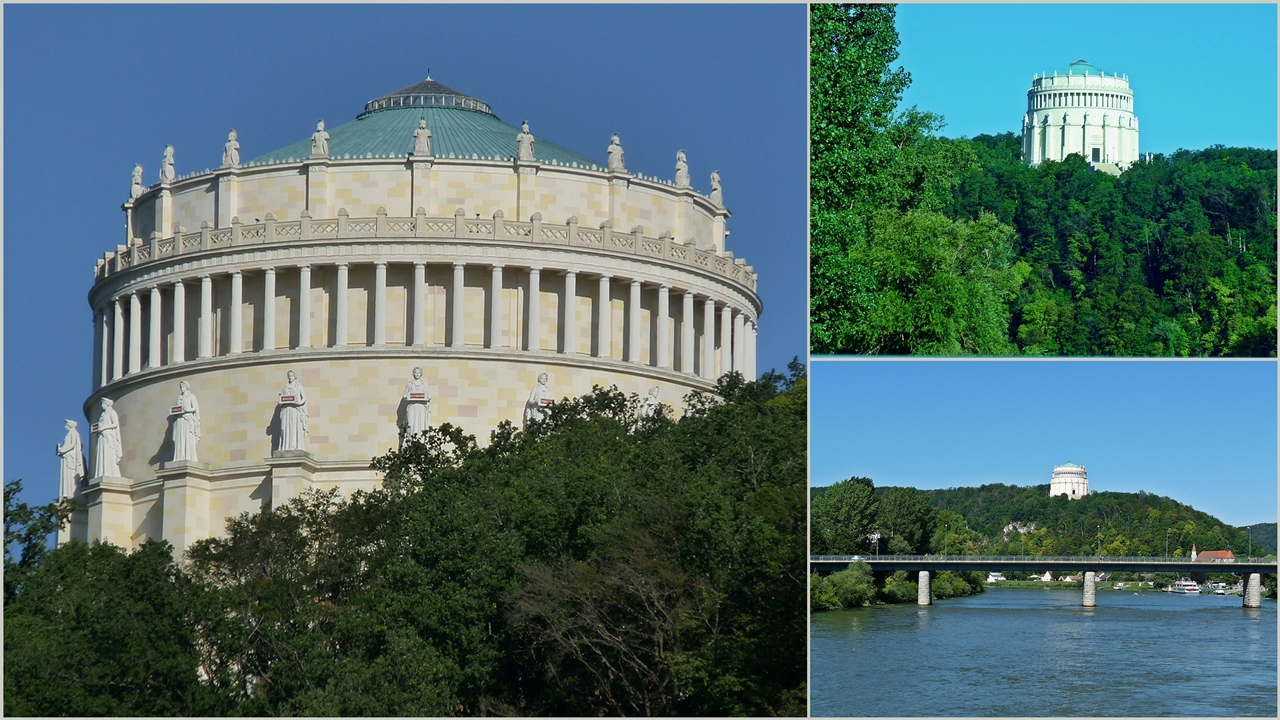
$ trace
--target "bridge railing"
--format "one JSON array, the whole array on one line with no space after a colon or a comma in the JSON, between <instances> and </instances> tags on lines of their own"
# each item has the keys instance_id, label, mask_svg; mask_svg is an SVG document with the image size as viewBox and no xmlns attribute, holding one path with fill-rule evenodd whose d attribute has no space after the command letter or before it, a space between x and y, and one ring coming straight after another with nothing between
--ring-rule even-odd
<instances>
[{"instance_id":1,"label":"bridge railing","mask_svg":"<svg viewBox=\"0 0 1280 720\"><path fill-rule=\"evenodd\" d=\"M810 562L853 562L857 561L878 562L925 562L948 561L962 562L966 561L979 562L1052 562L1056 561L1077 563L1083 561L1106 563L1112 562L1119 563L1165 563L1183 565L1193 562L1188 558L1177 558L1153 556L1109 556L1105 555L1069 556L1016 555L1006 556L931 554L929 555L811 555ZM1223 562L1203 562L1204 567L1233 565L1230 560ZM1259 558L1255 559L1237 558L1236 562L1247 563L1267 562Z\"/></svg>"}]
</instances>

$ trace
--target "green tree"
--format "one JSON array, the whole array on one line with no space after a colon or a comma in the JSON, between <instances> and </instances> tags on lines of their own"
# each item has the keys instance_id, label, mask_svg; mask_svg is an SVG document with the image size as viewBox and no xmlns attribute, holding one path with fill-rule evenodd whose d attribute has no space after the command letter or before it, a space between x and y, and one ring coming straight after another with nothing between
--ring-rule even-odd
<instances>
[{"instance_id":1,"label":"green tree","mask_svg":"<svg viewBox=\"0 0 1280 720\"><path fill-rule=\"evenodd\" d=\"M886 539L889 554L922 554L928 551L928 542L933 533L937 512L927 498L913 488L899 487L889 487L879 494L877 527L882 537Z\"/></svg>"},{"instance_id":2,"label":"green tree","mask_svg":"<svg viewBox=\"0 0 1280 720\"><path fill-rule=\"evenodd\" d=\"M874 530L878 504L872 482L869 478L853 477L832 485L813 501L811 509L811 541L813 554L849 554L869 551L870 545L868 535Z\"/></svg>"}]
</instances>

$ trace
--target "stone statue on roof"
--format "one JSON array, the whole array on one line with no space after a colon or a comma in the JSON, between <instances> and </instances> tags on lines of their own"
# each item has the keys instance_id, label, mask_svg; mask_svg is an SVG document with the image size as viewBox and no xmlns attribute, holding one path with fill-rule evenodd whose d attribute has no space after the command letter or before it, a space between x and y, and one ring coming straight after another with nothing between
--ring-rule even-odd
<instances>
[{"instance_id":1,"label":"stone statue on roof","mask_svg":"<svg viewBox=\"0 0 1280 720\"><path fill-rule=\"evenodd\" d=\"M529 126L527 122L522 120L521 133L517 135L518 149L518 158L522 161L535 161L534 146L534 136L529 133Z\"/></svg>"},{"instance_id":2,"label":"stone statue on roof","mask_svg":"<svg viewBox=\"0 0 1280 720\"><path fill-rule=\"evenodd\" d=\"M545 420L548 416L548 411L554 403L554 397L548 386L548 374L544 372L537 375L537 383L531 392L525 406L523 417L523 423L526 427L530 422Z\"/></svg>"},{"instance_id":3,"label":"stone statue on roof","mask_svg":"<svg viewBox=\"0 0 1280 720\"><path fill-rule=\"evenodd\" d=\"M318 119L316 132L312 136L311 158L328 158L329 154L329 135L325 130L325 125L323 119Z\"/></svg>"},{"instance_id":4,"label":"stone statue on roof","mask_svg":"<svg viewBox=\"0 0 1280 720\"><path fill-rule=\"evenodd\" d=\"M143 173L143 167L139 164L135 164L132 174L130 193L130 199L135 200L147 191L143 183L142 179Z\"/></svg>"},{"instance_id":5,"label":"stone statue on roof","mask_svg":"<svg viewBox=\"0 0 1280 720\"><path fill-rule=\"evenodd\" d=\"M625 172L624 152L620 142L618 134L614 133L611 138L611 142L607 150L608 155L607 166L608 171L613 172Z\"/></svg>"},{"instance_id":6,"label":"stone statue on roof","mask_svg":"<svg viewBox=\"0 0 1280 720\"><path fill-rule=\"evenodd\" d=\"M639 407L638 414L639 418L651 418L658 417L661 413L661 403L659 399L660 388L654 385L648 392L647 396Z\"/></svg>"},{"instance_id":7,"label":"stone statue on roof","mask_svg":"<svg viewBox=\"0 0 1280 720\"><path fill-rule=\"evenodd\" d=\"M174 166L174 149L172 145L166 145L163 155L160 173L160 179L162 183L172 183L176 176Z\"/></svg>"},{"instance_id":8,"label":"stone statue on roof","mask_svg":"<svg viewBox=\"0 0 1280 720\"><path fill-rule=\"evenodd\" d=\"M718 171L713 171L710 176L711 192L709 198L712 203L717 207L724 207L723 203L722 190Z\"/></svg>"},{"instance_id":9,"label":"stone statue on roof","mask_svg":"<svg viewBox=\"0 0 1280 720\"><path fill-rule=\"evenodd\" d=\"M222 161L222 167L235 167L240 165L240 159L239 150L240 146L237 140L237 132L233 129L229 130L228 140L224 146L224 151Z\"/></svg>"},{"instance_id":10,"label":"stone statue on roof","mask_svg":"<svg viewBox=\"0 0 1280 720\"><path fill-rule=\"evenodd\" d=\"M685 154L683 150L678 150L676 157L676 166L675 183L676 187L681 189L690 187L690 177Z\"/></svg>"},{"instance_id":11,"label":"stone statue on roof","mask_svg":"<svg viewBox=\"0 0 1280 720\"><path fill-rule=\"evenodd\" d=\"M432 132L426 127L426 121L424 116L420 116L418 128L413 132L414 142L414 148L413 152L415 156L431 156L431 144Z\"/></svg>"}]
</instances>

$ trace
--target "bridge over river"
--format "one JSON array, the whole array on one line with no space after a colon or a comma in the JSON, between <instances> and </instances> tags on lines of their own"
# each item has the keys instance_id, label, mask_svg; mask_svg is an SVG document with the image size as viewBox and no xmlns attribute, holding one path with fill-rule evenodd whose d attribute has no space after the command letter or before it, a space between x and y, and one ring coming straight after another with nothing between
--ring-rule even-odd
<instances>
[{"instance_id":1,"label":"bridge over river","mask_svg":"<svg viewBox=\"0 0 1280 720\"><path fill-rule=\"evenodd\" d=\"M919 573L919 605L930 605L932 599L930 581L931 573L943 570L961 571L1084 572L1083 605L1089 607L1096 606L1096 573L1100 571L1112 572L1231 573L1246 576L1243 607L1259 607L1261 600L1261 573L1277 573L1277 561L1239 560L1232 562L1193 562L1186 558L1082 556L1021 556L909 555L829 556L817 555L810 558L810 571L825 574L846 569L853 563L864 562L875 572L909 571Z\"/></svg>"}]
</instances>

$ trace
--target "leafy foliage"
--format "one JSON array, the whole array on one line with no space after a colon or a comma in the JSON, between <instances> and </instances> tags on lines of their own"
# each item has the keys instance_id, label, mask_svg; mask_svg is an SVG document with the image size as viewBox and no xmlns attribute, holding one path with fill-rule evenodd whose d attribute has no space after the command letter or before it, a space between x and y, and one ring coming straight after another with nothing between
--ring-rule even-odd
<instances>
[{"instance_id":1,"label":"leafy foliage","mask_svg":"<svg viewBox=\"0 0 1280 720\"><path fill-rule=\"evenodd\" d=\"M811 346L814 353L1044 355L1276 356L1276 152L1220 146L1156 157L1117 176L1092 172L1080 155L1030 168L1021 158L1021 137L1010 133L952 141L938 136L943 118L914 108L898 109L911 75L899 65L893 5L813 5L810 10L811 178Z\"/></svg>"},{"instance_id":2,"label":"leafy foliage","mask_svg":"<svg viewBox=\"0 0 1280 720\"><path fill-rule=\"evenodd\" d=\"M107 545L68 544L46 555L6 605L6 711L40 714L154 714L393 715L805 714L806 710L805 503L806 390L802 364L793 363L789 377L769 373L756 383L729 374L711 394L691 396L684 417L639 418L639 399L608 388L555 405L548 419L521 430L504 423L484 447L451 425L434 428L374 463L387 477L382 489L345 498L316 490L279 507L229 520L226 535L192 545L179 570L163 543L148 544L131 554ZM61 663L43 662L55 644Z\"/></svg>"},{"instance_id":3,"label":"leafy foliage","mask_svg":"<svg viewBox=\"0 0 1280 720\"><path fill-rule=\"evenodd\" d=\"M1183 150L1134 165L1118 177L1092 171L1079 155L1029 168L1021 159L1021 136L1006 134L953 141L974 151L979 161L955 186L946 214L955 220L971 220L993 214L1016 230L1015 255L1028 266L1027 276L1010 303L1009 335L1023 354L1209 356L1274 356L1276 347L1276 151L1216 146L1200 151Z\"/></svg>"},{"instance_id":4,"label":"leafy foliage","mask_svg":"<svg viewBox=\"0 0 1280 720\"><path fill-rule=\"evenodd\" d=\"M876 604L913 603L918 602L918 583L910 578L914 575L903 571L875 575L866 562L854 562L846 569L823 576L813 572L810 578L810 608L815 611L853 608ZM973 571L959 572L945 570L936 574L931 580L930 588L933 599L944 599L983 593L985 589L982 573Z\"/></svg>"}]
</instances>

